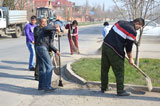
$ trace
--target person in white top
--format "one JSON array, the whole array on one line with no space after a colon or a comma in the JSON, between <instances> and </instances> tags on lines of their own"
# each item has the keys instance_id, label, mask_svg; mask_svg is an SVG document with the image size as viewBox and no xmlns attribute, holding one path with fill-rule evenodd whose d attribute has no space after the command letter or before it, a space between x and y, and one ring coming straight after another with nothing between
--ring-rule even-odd
<instances>
[{"instance_id":1,"label":"person in white top","mask_svg":"<svg viewBox=\"0 0 160 106\"><path fill-rule=\"evenodd\" d=\"M102 32L103 37L104 39L109 32L109 28L110 30L109 25L109 23L108 22L104 22L104 25L103 23L104 27L102 31Z\"/></svg>"}]
</instances>

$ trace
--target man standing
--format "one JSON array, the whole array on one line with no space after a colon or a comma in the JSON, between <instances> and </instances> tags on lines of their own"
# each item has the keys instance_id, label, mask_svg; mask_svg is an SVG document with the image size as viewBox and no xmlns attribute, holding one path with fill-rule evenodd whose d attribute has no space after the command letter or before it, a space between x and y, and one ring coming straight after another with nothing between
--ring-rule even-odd
<instances>
[{"instance_id":1,"label":"man standing","mask_svg":"<svg viewBox=\"0 0 160 106\"><path fill-rule=\"evenodd\" d=\"M129 22L127 21L118 21L111 29L107 36L105 37L102 48L101 69L101 92L103 92L104 93L108 87L108 74L110 66L112 67L114 73L116 78L117 88L117 96L129 96L130 94L125 91L124 88L124 63L125 55L124 48L126 49L127 55L129 59L129 63L132 64L134 63L132 56L132 49L133 43L136 38L136 30L140 29L145 24L144 19L140 18L138 18L134 20Z\"/></svg>"},{"instance_id":2,"label":"man standing","mask_svg":"<svg viewBox=\"0 0 160 106\"><path fill-rule=\"evenodd\" d=\"M34 65L35 52L34 43L34 32L33 34L34 29L36 26L36 16L32 16L31 18L31 22L26 25L25 28L26 42L28 49L30 53L29 62L29 69L30 71L34 71L35 70Z\"/></svg>"},{"instance_id":3,"label":"man standing","mask_svg":"<svg viewBox=\"0 0 160 106\"><path fill-rule=\"evenodd\" d=\"M35 49L36 47L37 39L41 32L43 27L45 27L47 24L47 20L45 18L41 18L39 21L39 25L34 28L34 33L35 45ZM39 75L38 71L39 71L38 61L37 54L36 55L36 59L35 72L34 77L35 75L35 80L38 80L38 75Z\"/></svg>"},{"instance_id":4,"label":"man standing","mask_svg":"<svg viewBox=\"0 0 160 106\"><path fill-rule=\"evenodd\" d=\"M38 90L52 91L55 90L55 89L51 87L51 81L53 66L49 53L50 50L54 51L58 56L60 56L60 52L53 46L54 37L56 33L57 29L56 28L56 27L50 24L46 26L42 29L42 31L39 36L37 40L36 47L36 51L38 59L39 69L39 81ZM59 29L58 29L59 32L61 30Z\"/></svg>"}]
</instances>

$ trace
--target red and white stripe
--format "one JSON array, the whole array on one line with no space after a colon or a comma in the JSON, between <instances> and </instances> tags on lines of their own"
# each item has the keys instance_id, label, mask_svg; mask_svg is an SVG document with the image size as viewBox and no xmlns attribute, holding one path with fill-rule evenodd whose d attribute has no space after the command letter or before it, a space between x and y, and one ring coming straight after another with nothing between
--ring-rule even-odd
<instances>
[{"instance_id":1,"label":"red and white stripe","mask_svg":"<svg viewBox=\"0 0 160 106\"><path fill-rule=\"evenodd\" d=\"M134 35L126 31L124 28L120 27L118 23L116 23L113 28L114 31L122 37L122 38L127 39L134 41L136 38Z\"/></svg>"}]
</instances>

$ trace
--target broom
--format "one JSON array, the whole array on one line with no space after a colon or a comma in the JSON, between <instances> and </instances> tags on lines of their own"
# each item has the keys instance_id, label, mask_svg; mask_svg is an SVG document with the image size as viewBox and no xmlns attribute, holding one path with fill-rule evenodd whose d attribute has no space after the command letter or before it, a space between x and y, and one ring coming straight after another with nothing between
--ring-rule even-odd
<instances>
[{"instance_id":1,"label":"broom","mask_svg":"<svg viewBox=\"0 0 160 106\"><path fill-rule=\"evenodd\" d=\"M72 31L71 26L69 26L70 33L72 45L73 45L73 51L76 52L78 51L77 47L76 47L74 42L73 41L73 36L72 38L71 33Z\"/></svg>"},{"instance_id":2,"label":"broom","mask_svg":"<svg viewBox=\"0 0 160 106\"><path fill-rule=\"evenodd\" d=\"M147 83L148 89L150 91L151 91L153 87L152 88L152 83L150 77L140 69L137 65L133 64L131 65L138 70L145 78ZM128 60L130 59L126 56L124 57Z\"/></svg>"}]
</instances>

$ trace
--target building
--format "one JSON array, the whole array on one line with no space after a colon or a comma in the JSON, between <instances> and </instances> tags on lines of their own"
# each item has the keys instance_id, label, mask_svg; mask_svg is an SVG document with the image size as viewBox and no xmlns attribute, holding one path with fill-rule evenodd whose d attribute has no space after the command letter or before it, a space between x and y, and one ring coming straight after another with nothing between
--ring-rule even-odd
<instances>
[{"instance_id":1,"label":"building","mask_svg":"<svg viewBox=\"0 0 160 106\"><path fill-rule=\"evenodd\" d=\"M73 10L73 6L74 8L75 3L70 2L67 0L54 0L53 2L52 0L52 5L56 12L57 16L58 16L65 19L66 20L72 20L73 14L72 16Z\"/></svg>"},{"instance_id":2,"label":"building","mask_svg":"<svg viewBox=\"0 0 160 106\"><path fill-rule=\"evenodd\" d=\"M35 8L42 7L47 7L52 8L51 1L52 0L33 0L35 5Z\"/></svg>"}]
</instances>

